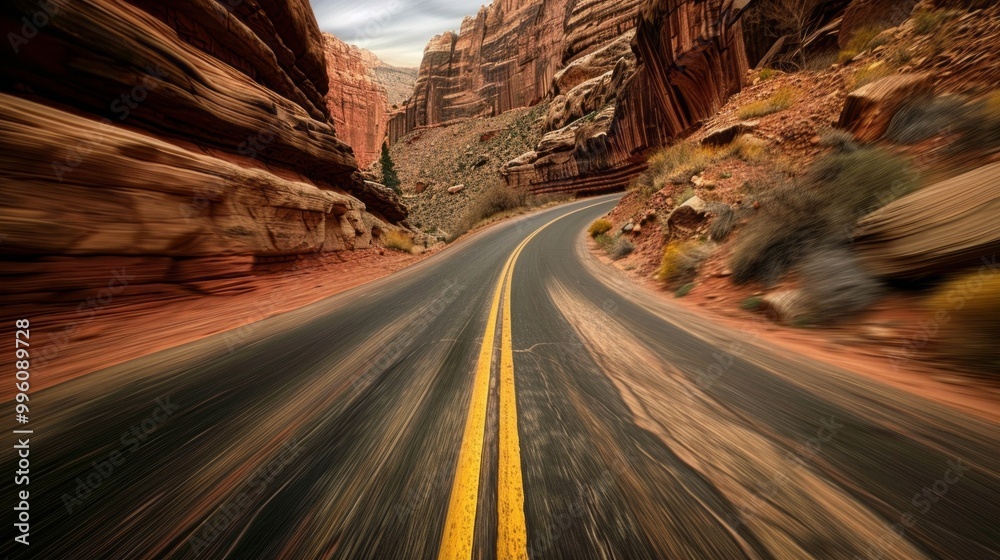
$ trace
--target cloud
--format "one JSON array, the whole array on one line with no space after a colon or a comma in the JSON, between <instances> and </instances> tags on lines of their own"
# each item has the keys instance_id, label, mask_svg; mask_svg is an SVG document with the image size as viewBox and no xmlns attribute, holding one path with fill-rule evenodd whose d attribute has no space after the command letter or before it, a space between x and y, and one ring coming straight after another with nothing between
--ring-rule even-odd
<instances>
[{"instance_id":1,"label":"cloud","mask_svg":"<svg viewBox=\"0 0 1000 560\"><path fill-rule=\"evenodd\" d=\"M370 50L389 64L414 67L419 65L425 45L433 36L449 30L457 31L464 17L477 14L483 0L311 0L312 6L321 29L334 35L346 42Z\"/></svg>"}]
</instances>

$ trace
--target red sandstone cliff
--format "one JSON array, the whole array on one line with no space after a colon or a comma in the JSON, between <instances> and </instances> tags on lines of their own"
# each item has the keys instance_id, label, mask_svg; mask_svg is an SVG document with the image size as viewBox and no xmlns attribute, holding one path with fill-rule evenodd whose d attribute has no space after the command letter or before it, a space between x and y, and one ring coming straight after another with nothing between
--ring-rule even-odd
<instances>
[{"instance_id":1,"label":"red sandstone cliff","mask_svg":"<svg viewBox=\"0 0 1000 560\"><path fill-rule=\"evenodd\" d=\"M14 276L23 286L44 285L51 292L85 287L88 270L110 270L108 266L133 266L145 283L195 283L207 277L247 273L262 260L365 247L379 231L405 219L406 211L394 195L358 181L353 150L336 135L327 102L329 81L323 40L307 0L186 1L171 3L137 1L11 0L0 6L0 31L14 42L4 49L0 104L0 230L5 236L0 246L5 290Z\"/></svg>"},{"instance_id":2,"label":"red sandstone cliff","mask_svg":"<svg viewBox=\"0 0 1000 560\"><path fill-rule=\"evenodd\" d=\"M514 108L529 106L555 94L555 80L559 72L573 61L603 47L633 28L639 1L561 0L540 2L536 0L497 0L473 17L464 19L459 33L449 32L434 37L426 47L412 98L390 123L390 137L393 142L405 133L418 127L438 124L462 118L495 115ZM589 80L604 71L577 77Z\"/></svg>"},{"instance_id":3,"label":"red sandstone cliff","mask_svg":"<svg viewBox=\"0 0 1000 560\"><path fill-rule=\"evenodd\" d=\"M608 104L589 119L579 119L546 135L536 149L508 163L504 174L508 185L534 192L597 192L624 188L630 178L641 170L646 155L652 149L665 145L703 119L715 113L729 96L740 89L748 67L737 10L732 0L646 0L641 8L632 45L639 66L629 77L609 73L610 93L605 89L599 98Z\"/></svg>"},{"instance_id":4,"label":"red sandstone cliff","mask_svg":"<svg viewBox=\"0 0 1000 560\"><path fill-rule=\"evenodd\" d=\"M341 41L332 35L323 34L330 87L326 97L328 107L340 138L352 146L359 166L365 168L378 158L387 128L389 107L386 88L380 84L374 69L381 63L372 53Z\"/></svg>"}]
</instances>

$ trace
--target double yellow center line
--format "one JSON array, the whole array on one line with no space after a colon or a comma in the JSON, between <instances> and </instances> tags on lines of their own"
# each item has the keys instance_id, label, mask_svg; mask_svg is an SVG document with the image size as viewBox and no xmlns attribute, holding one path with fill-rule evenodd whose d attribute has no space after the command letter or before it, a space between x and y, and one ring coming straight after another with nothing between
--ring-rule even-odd
<instances>
[{"instance_id":1,"label":"double yellow center line","mask_svg":"<svg viewBox=\"0 0 1000 560\"><path fill-rule=\"evenodd\" d=\"M511 328L511 286L515 263L524 247L541 231L559 219L604 203L598 203L569 212L546 223L522 241L506 261L495 290L477 363L472 394L454 479L438 559L443 560L467 560L472 557L485 433L489 388L497 328L500 332L498 498L498 520L496 557L500 560L527 560L527 534L524 511L524 495L517 422L517 416ZM498 328L497 320L501 313L502 302L502 321Z\"/></svg>"}]
</instances>

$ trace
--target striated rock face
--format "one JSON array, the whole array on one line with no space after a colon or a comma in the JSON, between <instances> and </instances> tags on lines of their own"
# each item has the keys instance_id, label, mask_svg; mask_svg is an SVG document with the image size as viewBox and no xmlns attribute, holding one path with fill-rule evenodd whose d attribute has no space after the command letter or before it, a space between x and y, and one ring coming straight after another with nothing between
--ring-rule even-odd
<instances>
[{"instance_id":1,"label":"striated rock face","mask_svg":"<svg viewBox=\"0 0 1000 560\"><path fill-rule=\"evenodd\" d=\"M380 83L374 71L380 61L370 52L345 43L330 34L323 35L327 69L330 85L326 100L339 137L353 147L359 167L366 167L378 159L387 128L388 116L388 97L386 89Z\"/></svg>"},{"instance_id":2,"label":"striated rock face","mask_svg":"<svg viewBox=\"0 0 1000 560\"><path fill-rule=\"evenodd\" d=\"M542 2L535 0L497 0L473 17L464 19L459 33L448 32L433 38L425 49L413 95L403 110L396 114L390 128L391 141L418 127L434 125L464 118L495 115L511 109L532 105L554 94L554 79L572 61L600 49L633 28L639 0L612 2L597 0L558 0ZM612 60L610 67L595 65L589 74L566 76L564 81L574 81L569 87L608 71L615 65Z\"/></svg>"},{"instance_id":3,"label":"striated rock face","mask_svg":"<svg viewBox=\"0 0 1000 560\"><path fill-rule=\"evenodd\" d=\"M49 0L44 9L52 13L38 30L24 30L22 18L37 14L40 4L31 0L12 0L0 6L0 27L5 37L15 36L10 50L4 50L4 73L0 88L0 194L6 202L0 210L1 253L4 274L19 274L21 279L59 278L51 291L74 290L83 284L69 272L108 256L142 259L152 255L178 264L143 278L148 283L184 283L211 267L181 266L192 259L209 259L232 274L246 273L263 260L296 258L304 254L366 247L378 232L406 219L406 210L391 192L366 187L357 177L357 165L351 148L336 136L328 105L329 80L323 39L306 0L185 1L177 3Z\"/></svg>"},{"instance_id":4,"label":"striated rock face","mask_svg":"<svg viewBox=\"0 0 1000 560\"><path fill-rule=\"evenodd\" d=\"M578 120L548 134L534 151L509 162L505 170L505 179L509 185L534 192L598 192L623 188L633 176L642 171L646 155L650 150L664 145L718 110L727 98L741 88L747 67L737 6L745 5L729 0L645 0L641 8L632 45L639 67L614 88L616 99L597 114Z\"/></svg>"}]
</instances>

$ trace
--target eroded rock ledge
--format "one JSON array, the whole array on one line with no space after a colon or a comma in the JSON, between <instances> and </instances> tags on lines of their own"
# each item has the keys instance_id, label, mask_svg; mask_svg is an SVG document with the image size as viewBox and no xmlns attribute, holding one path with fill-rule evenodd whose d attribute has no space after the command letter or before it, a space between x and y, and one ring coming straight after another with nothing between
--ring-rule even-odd
<instances>
[{"instance_id":1,"label":"eroded rock ledge","mask_svg":"<svg viewBox=\"0 0 1000 560\"><path fill-rule=\"evenodd\" d=\"M747 65L737 3L730 0L645 0L641 7L632 44L638 66L628 77L617 80L612 71L607 78L614 95L607 94L608 85L594 85L608 104L602 111L588 115L546 135L536 149L508 163L504 175L509 186L534 192L600 192L624 188L632 177L641 171L650 150L663 146L718 110L727 98L742 87Z\"/></svg>"},{"instance_id":2,"label":"eroded rock ledge","mask_svg":"<svg viewBox=\"0 0 1000 560\"><path fill-rule=\"evenodd\" d=\"M407 212L393 192L367 187L358 177L353 150L336 135L327 102L329 83L323 40L307 0L186 1L173 3L103 0L93 2L13 0L0 7L3 37L24 36L3 54L5 72L0 85L0 187L5 203L0 210L5 287L14 277L23 283L46 278L46 289L56 293L86 287L75 263L104 258L139 259L151 257L178 263L199 260L200 266L172 267L143 279L148 283L193 281L206 274L249 274L257 263L369 246L373 234L405 220ZM33 19L46 22L26 34L21 18Z\"/></svg>"}]
</instances>

